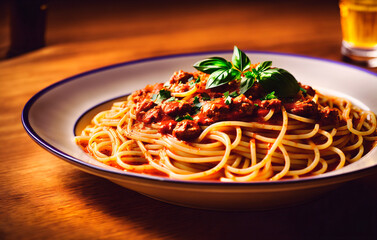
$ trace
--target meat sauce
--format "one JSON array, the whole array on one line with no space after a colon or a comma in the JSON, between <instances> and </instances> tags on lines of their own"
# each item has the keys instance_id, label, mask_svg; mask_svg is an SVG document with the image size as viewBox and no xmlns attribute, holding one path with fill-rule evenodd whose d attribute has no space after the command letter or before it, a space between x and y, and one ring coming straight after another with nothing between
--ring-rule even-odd
<instances>
[{"instance_id":1,"label":"meat sauce","mask_svg":"<svg viewBox=\"0 0 377 240\"><path fill-rule=\"evenodd\" d=\"M266 94L261 86L257 82L244 94L239 95L239 85L235 80L229 83L221 86L209 89L205 89L205 87L208 75L200 72L190 73L181 70L174 73L170 80L164 84L149 85L145 88L137 91L132 94L132 100L136 105L136 117L137 121L147 124L156 124L162 134L170 134L180 140L189 141L198 137L202 133L201 126L206 126L220 121L233 120L261 122L266 114L272 109L276 112L279 112L283 106L290 113L304 117L314 119L322 125L335 125L339 124L340 118L338 110L327 107L323 108L312 100L316 92L309 86L300 84L302 91L300 90L295 97L284 99L263 99ZM180 93L188 91L194 86L198 89L192 96L180 98L173 97L170 93ZM227 97L225 93L233 93L233 97ZM163 92L166 96L161 96Z\"/></svg>"}]
</instances>

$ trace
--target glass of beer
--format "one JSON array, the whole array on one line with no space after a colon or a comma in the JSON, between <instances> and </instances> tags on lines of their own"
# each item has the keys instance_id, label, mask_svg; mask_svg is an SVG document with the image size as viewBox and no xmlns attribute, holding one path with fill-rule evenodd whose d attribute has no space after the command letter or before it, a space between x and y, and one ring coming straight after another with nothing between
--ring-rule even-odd
<instances>
[{"instance_id":1,"label":"glass of beer","mask_svg":"<svg viewBox=\"0 0 377 240\"><path fill-rule=\"evenodd\" d=\"M345 60L348 61L370 67L377 67L377 0L340 0L339 2L341 21L343 39L342 43L341 52Z\"/></svg>"}]
</instances>

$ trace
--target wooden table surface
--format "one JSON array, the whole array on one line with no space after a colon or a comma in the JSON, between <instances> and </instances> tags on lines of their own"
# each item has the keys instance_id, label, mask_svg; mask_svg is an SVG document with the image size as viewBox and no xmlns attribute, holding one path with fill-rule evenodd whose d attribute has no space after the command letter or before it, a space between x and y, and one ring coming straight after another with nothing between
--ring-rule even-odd
<instances>
[{"instance_id":1,"label":"wooden table surface","mask_svg":"<svg viewBox=\"0 0 377 240\"><path fill-rule=\"evenodd\" d=\"M101 178L83 172L41 148L25 132L21 123L21 112L26 101L43 88L62 79L88 70L108 65L137 59L171 54L219 50L231 50L235 44L242 49L293 53L341 61L340 49L341 35L337 1L243 1L239 0L225 1L189 1L182 3L178 1L133 2L123 1L66 1L50 0L48 4L48 12L46 34L46 47L17 57L6 59L5 54L9 46L9 16L5 3L0 4L0 69L0 163L0 239L241 239L377 239L377 174L348 183L318 199L293 207L275 210L251 212L223 212L192 209L162 203L121 187Z\"/></svg>"}]
</instances>

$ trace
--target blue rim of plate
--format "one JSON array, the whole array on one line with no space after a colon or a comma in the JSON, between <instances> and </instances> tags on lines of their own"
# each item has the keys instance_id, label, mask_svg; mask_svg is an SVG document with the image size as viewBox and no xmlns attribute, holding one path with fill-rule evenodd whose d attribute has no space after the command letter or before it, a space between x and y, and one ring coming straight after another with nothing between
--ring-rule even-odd
<instances>
[{"instance_id":1,"label":"blue rim of plate","mask_svg":"<svg viewBox=\"0 0 377 240\"><path fill-rule=\"evenodd\" d=\"M377 169L377 163L376 165L349 172L336 175L319 177L315 178L310 177L306 178L272 181L244 182L228 182L197 180L179 180L156 176L129 172L120 172L102 168L91 164L74 157L62 151L50 144L37 134L30 124L28 116L31 108L36 101L47 92L66 83L82 77L106 70L132 65L140 63L165 59L190 56L194 56L214 54L229 54L233 51L209 51L207 52L201 52L177 54L168 55L146 58L130 61L118 63L86 71L64 79L50 85L38 92L27 101L22 111L21 120L24 128L29 135L35 142L48 151L53 154L72 164L81 168L90 170L101 174L105 173L112 178L120 177L131 178L136 178L141 180L152 181L180 184L193 184L217 186L264 186L293 184L325 181L337 179L339 180L334 182L341 182L345 178L352 178L352 176L366 174ZM265 51L247 50L246 53L251 54L266 54L286 56L306 59L310 59L340 65L370 74L377 77L377 74L364 68L346 63L333 60L316 57L290 53ZM84 112L76 121L73 132L79 119L86 113L92 109L102 104L123 96L116 96L111 99L92 107ZM357 177L353 177L355 180Z\"/></svg>"}]
</instances>

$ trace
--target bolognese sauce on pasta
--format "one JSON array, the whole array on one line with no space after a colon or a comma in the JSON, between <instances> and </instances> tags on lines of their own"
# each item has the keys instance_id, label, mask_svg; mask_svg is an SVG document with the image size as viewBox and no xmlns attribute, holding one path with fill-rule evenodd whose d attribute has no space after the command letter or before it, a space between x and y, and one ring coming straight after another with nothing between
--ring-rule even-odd
<instances>
[{"instance_id":1,"label":"bolognese sauce on pasta","mask_svg":"<svg viewBox=\"0 0 377 240\"><path fill-rule=\"evenodd\" d=\"M253 64L245 53L235 47L231 62L219 57L212 57L195 63L196 72L176 71L167 82L150 85L129 95L126 101L115 102L110 109L97 114L79 136L75 137L75 142L94 158L103 163L126 171L164 176L174 179L192 180L249 181L274 180L308 177L339 169L358 160L376 145L376 117L374 113L360 109L344 98L323 95L307 85L300 84L287 70L273 67L270 61Z\"/></svg>"}]
</instances>

